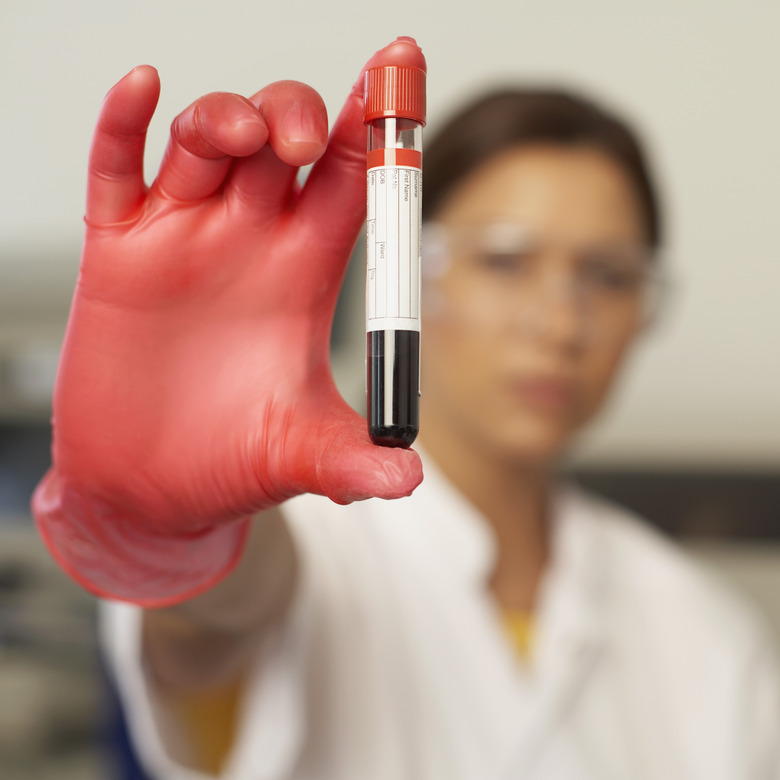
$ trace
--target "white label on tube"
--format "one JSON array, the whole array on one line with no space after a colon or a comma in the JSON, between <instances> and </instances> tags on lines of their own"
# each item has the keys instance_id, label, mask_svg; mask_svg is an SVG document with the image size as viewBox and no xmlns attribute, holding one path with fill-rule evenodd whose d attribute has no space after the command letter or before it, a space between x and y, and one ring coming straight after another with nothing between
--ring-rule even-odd
<instances>
[{"instance_id":1,"label":"white label on tube","mask_svg":"<svg viewBox=\"0 0 780 780\"><path fill-rule=\"evenodd\" d=\"M384 330L420 330L420 288L422 173L418 168L395 166L383 166L369 169L367 177L367 258L366 299L367 331Z\"/></svg>"}]
</instances>

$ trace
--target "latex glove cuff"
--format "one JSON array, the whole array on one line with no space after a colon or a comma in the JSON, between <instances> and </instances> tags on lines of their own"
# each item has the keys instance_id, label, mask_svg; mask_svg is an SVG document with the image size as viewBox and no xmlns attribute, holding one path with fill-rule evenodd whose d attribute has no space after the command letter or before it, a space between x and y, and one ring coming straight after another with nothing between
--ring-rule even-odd
<instances>
[{"instance_id":1,"label":"latex glove cuff","mask_svg":"<svg viewBox=\"0 0 780 780\"><path fill-rule=\"evenodd\" d=\"M127 601L143 607L165 607L185 601L209 589L230 573L240 558L248 535L250 517L174 537L146 533L137 523L80 488L69 486L52 468L40 483L33 497L34 512L39 532L53 556L66 572L84 587L100 597Z\"/></svg>"}]
</instances>

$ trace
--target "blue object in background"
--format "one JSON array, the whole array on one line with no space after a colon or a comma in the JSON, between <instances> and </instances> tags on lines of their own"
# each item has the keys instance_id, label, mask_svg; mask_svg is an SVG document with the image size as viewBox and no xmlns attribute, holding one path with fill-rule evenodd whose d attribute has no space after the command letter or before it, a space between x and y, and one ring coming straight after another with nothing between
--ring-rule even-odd
<instances>
[{"instance_id":1,"label":"blue object in background","mask_svg":"<svg viewBox=\"0 0 780 780\"><path fill-rule=\"evenodd\" d=\"M109 768L109 780L153 780L145 772L140 764L130 739L127 723L113 679L103 663L101 665L102 677L104 682L105 698L104 702L105 714L101 737L104 743L104 751Z\"/></svg>"}]
</instances>

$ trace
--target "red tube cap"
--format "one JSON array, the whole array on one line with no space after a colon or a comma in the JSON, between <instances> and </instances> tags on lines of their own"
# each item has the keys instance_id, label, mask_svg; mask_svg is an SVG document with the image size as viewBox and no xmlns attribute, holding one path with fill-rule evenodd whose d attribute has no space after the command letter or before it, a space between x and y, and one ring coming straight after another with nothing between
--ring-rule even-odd
<instances>
[{"instance_id":1,"label":"red tube cap","mask_svg":"<svg viewBox=\"0 0 780 780\"><path fill-rule=\"evenodd\" d=\"M365 100L364 123L387 117L397 117L411 119L425 125L426 121L426 72L415 66L380 66L366 71L364 96Z\"/></svg>"}]
</instances>

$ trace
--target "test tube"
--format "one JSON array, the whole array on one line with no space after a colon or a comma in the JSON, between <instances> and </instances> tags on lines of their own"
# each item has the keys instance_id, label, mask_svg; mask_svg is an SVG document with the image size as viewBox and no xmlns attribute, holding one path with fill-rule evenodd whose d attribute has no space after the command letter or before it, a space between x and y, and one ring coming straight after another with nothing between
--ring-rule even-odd
<instances>
[{"instance_id":1,"label":"test tube","mask_svg":"<svg viewBox=\"0 0 780 780\"><path fill-rule=\"evenodd\" d=\"M367 180L366 364L367 416L370 438L376 445L408 448L419 432L420 361L421 217L422 191L422 132L426 113L425 70L411 66L385 66L368 69L365 79L365 122L368 130Z\"/></svg>"}]
</instances>

